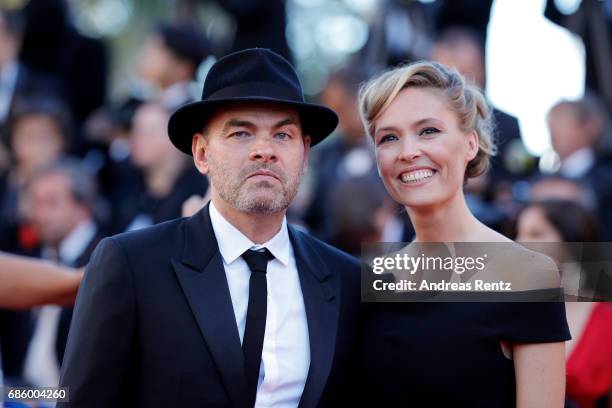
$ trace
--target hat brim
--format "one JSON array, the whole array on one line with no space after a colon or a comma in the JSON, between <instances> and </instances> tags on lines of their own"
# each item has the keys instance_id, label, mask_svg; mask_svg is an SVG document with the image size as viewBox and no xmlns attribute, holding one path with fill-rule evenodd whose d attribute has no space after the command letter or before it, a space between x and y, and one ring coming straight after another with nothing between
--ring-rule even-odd
<instances>
[{"instance_id":1,"label":"hat brim","mask_svg":"<svg viewBox=\"0 0 612 408\"><path fill-rule=\"evenodd\" d=\"M180 150L188 155L192 155L192 140L194 135L203 130L212 113L224 105L237 102L262 102L292 107L296 109L300 115L303 134L311 136L311 146L316 145L334 131L338 123L338 116L334 111L321 105L261 97L237 97L193 102L180 108L171 115L168 125L168 134L172 143Z\"/></svg>"}]
</instances>

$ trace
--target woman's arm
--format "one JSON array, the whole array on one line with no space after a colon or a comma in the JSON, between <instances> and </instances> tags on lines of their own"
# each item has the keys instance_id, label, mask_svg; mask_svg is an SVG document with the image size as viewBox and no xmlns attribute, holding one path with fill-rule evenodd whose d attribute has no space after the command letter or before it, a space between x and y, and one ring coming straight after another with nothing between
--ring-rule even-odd
<instances>
[{"instance_id":1,"label":"woman's arm","mask_svg":"<svg viewBox=\"0 0 612 408\"><path fill-rule=\"evenodd\" d=\"M83 273L83 270L76 271L54 265L48 262L0 253L0 307L11 308L27 308L39 305L52 303L63 305L73 305Z\"/></svg>"},{"instance_id":2,"label":"woman's arm","mask_svg":"<svg viewBox=\"0 0 612 408\"><path fill-rule=\"evenodd\" d=\"M513 356L515 369L517 393L517 408L545 407L560 408L564 407L565 393L565 342L556 342L554 343L519 344L513 344Z\"/></svg>"}]
</instances>

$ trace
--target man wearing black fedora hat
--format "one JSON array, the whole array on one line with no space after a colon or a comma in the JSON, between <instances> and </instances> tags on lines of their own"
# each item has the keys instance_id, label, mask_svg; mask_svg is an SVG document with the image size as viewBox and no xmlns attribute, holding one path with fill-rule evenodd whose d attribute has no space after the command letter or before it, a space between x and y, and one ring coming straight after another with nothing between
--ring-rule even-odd
<instances>
[{"instance_id":1,"label":"man wearing black fedora hat","mask_svg":"<svg viewBox=\"0 0 612 408\"><path fill-rule=\"evenodd\" d=\"M285 59L266 49L247 49L222 58L211 68L204 85L202 100L183 106L172 115L168 130L171 141L180 150L192 156L197 169L210 178L211 203L192 216L103 240L92 257L79 293L62 370L61 385L69 387L69 403L59 403L60 407L115 407L119 406L184 407L284 407L347 406L355 372L353 363L360 299L358 261L287 224L285 214L307 165L310 147L324 139L337 126L337 116L329 108L305 102L297 74Z\"/></svg>"}]
</instances>

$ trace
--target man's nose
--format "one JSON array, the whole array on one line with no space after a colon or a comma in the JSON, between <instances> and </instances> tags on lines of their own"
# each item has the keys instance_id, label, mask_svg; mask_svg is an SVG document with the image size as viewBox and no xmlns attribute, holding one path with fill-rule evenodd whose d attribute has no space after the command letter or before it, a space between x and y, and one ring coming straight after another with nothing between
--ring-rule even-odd
<instances>
[{"instance_id":1,"label":"man's nose","mask_svg":"<svg viewBox=\"0 0 612 408\"><path fill-rule=\"evenodd\" d=\"M250 160L267 162L272 161L276 161L276 156L272 140L266 137L257 137L249 155Z\"/></svg>"}]
</instances>

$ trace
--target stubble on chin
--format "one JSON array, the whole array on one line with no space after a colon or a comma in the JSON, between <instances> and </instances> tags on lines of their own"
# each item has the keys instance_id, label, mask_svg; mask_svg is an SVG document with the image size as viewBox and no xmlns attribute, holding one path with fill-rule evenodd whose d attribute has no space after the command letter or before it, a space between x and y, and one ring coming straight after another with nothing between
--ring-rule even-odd
<instances>
[{"instance_id":1,"label":"stubble on chin","mask_svg":"<svg viewBox=\"0 0 612 408\"><path fill-rule=\"evenodd\" d=\"M233 203L235 207L244 212L260 214L272 214L286 209L288 206L292 197L288 200L287 193L284 187L280 188L267 181L260 181L256 183L243 183L236 193L233 197Z\"/></svg>"},{"instance_id":2,"label":"stubble on chin","mask_svg":"<svg viewBox=\"0 0 612 408\"><path fill-rule=\"evenodd\" d=\"M250 182L247 178L249 174L259 169L255 166L251 166L236 174L227 167L213 161L211 164L209 176L211 182L221 198L235 208L243 212L254 214L273 214L286 209L296 195L301 177L301 173L291 176L281 173L278 169L274 170L280 179L280 183L265 181ZM257 166L262 169L266 166Z\"/></svg>"}]
</instances>

